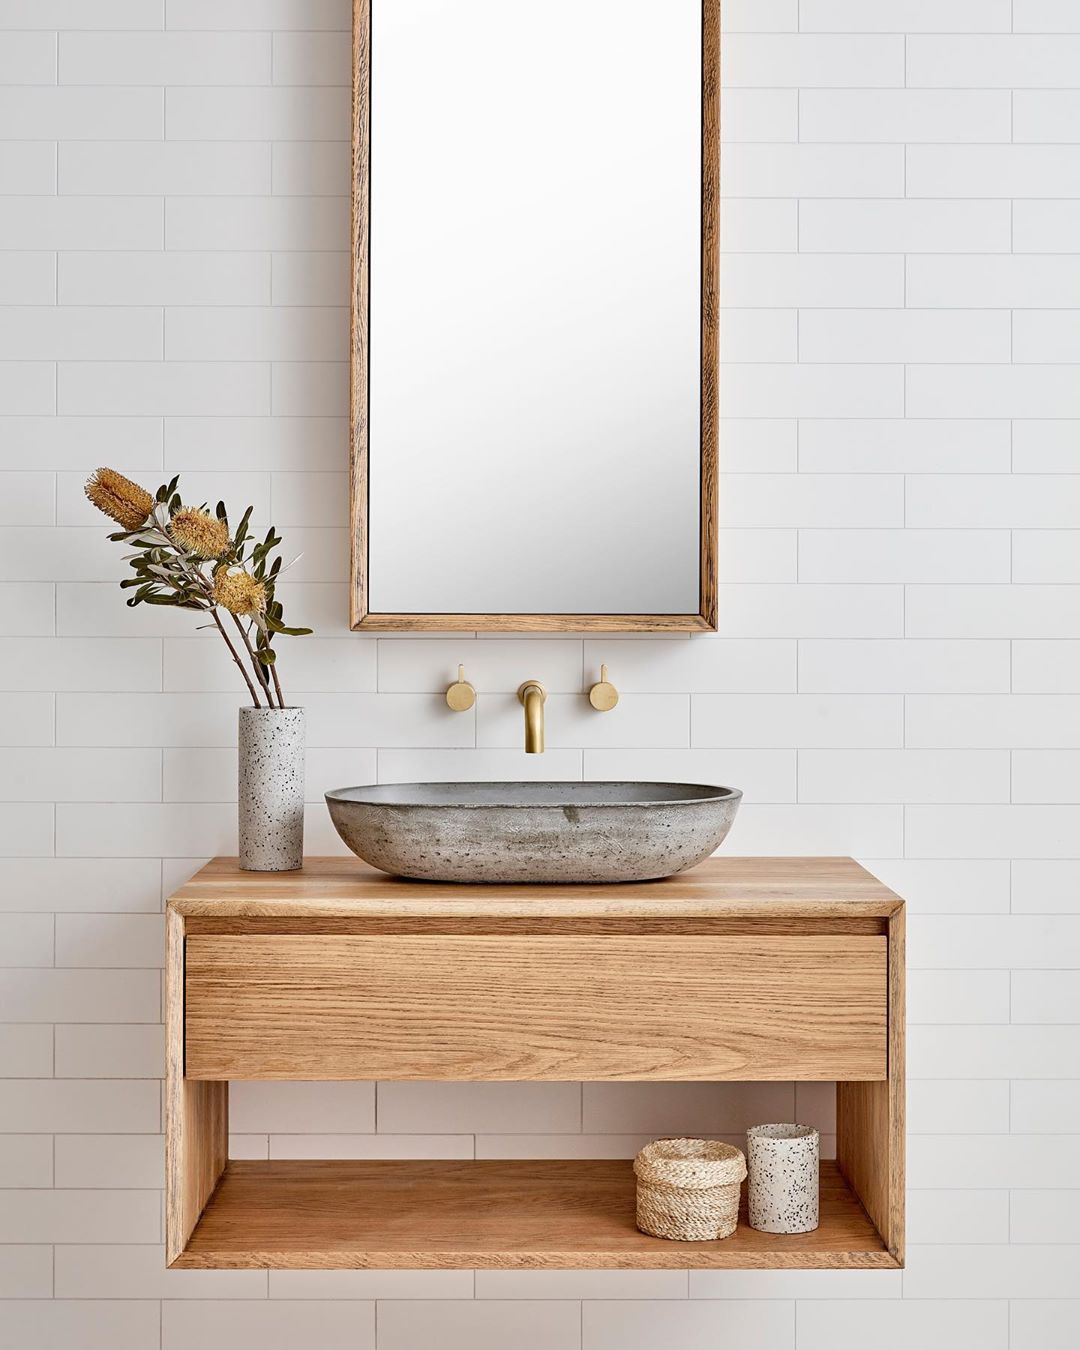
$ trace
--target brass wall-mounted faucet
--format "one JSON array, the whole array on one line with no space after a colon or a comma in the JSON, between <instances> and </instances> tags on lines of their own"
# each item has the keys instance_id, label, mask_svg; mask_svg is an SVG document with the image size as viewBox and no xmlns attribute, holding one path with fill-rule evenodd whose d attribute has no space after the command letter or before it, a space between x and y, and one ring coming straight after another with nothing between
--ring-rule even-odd
<instances>
[{"instance_id":1,"label":"brass wall-mounted faucet","mask_svg":"<svg viewBox=\"0 0 1080 1350\"><path fill-rule=\"evenodd\" d=\"M517 696L524 709L524 738L526 754L544 753L545 748L545 719L544 706L547 696L546 688L536 679L525 681L518 689ZM609 681L607 665L601 665L599 681L591 686L588 693L591 706L597 711L606 712L614 708L619 700L618 689ZM471 709L476 702L476 691L473 685L465 679L463 665L458 665L458 679L446 690L446 702L453 711L459 712Z\"/></svg>"},{"instance_id":2,"label":"brass wall-mounted faucet","mask_svg":"<svg viewBox=\"0 0 1080 1350\"><path fill-rule=\"evenodd\" d=\"M522 684L518 691L518 697L524 708L525 736L525 753L543 753L545 748L544 733L544 705L547 695L544 686L534 679Z\"/></svg>"}]
</instances>

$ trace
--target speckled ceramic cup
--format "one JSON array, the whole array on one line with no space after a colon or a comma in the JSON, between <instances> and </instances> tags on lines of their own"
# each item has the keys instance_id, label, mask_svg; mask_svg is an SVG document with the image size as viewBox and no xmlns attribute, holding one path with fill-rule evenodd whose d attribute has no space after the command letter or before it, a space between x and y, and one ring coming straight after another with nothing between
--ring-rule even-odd
<instances>
[{"instance_id":1,"label":"speckled ceramic cup","mask_svg":"<svg viewBox=\"0 0 1080 1350\"><path fill-rule=\"evenodd\" d=\"M301 868L303 859L305 730L305 712L303 708L278 709L246 706L239 709L238 763L239 767L238 794L239 858L241 869L257 871L286 871Z\"/></svg>"},{"instance_id":2,"label":"speckled ceramic cup","mask_svg":"<svg viewBox=\"0 0 1080 1350\"><path fill-rule=\"evenodd\" d=\"M816 1128L795 1124L775 1123L754 1126L747 1130L748 1184L748 1216L750 1226L759 1231L782 1234L804 1233L817 1229L819 1222L819 1172L820 1138Z\"/></svg>"}]
</instances>

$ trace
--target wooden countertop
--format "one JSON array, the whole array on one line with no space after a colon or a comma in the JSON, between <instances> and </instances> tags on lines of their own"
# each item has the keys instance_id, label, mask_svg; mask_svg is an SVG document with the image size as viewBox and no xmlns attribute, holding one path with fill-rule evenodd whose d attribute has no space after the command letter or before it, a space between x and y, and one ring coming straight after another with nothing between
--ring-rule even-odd
<instances>
[{"instance_id":1,"label":"wooden countertop","mask_svg":"<svg viewBox=\"0 0 1080 1350\"><path fill-rule=\"evenodd\" d=\"M629 916L638 917L888 917L902 909L903 900L850 857L742 857L714 856L686 872L659 881L612 884L552 885L489 885L425 882L389 876L352 857L309 857L302 869L281 874L240 871L236 858L214 858L168 900L168 908L186 916L296 917L307 915L458 916L517 917Z\"/></svg>"}]
</instances>

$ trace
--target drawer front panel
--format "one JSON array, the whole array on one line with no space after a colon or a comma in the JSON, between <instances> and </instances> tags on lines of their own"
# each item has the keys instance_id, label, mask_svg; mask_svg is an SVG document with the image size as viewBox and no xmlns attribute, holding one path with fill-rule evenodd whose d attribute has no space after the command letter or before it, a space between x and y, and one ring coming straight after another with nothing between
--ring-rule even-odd
<instances>
[{"instance_id":1,"label":"drawer front panel","mask_svg":"<svg viewBox=\"0 0 1080 1350\"><path fill-rule=\"evenodd\" d=\"M323 935L189 935L185 971L185 1073L188 1078L656 1080L878 1080L886 1077L887 956L884 936L777 936Z\"/></svg>"}]
</instances>

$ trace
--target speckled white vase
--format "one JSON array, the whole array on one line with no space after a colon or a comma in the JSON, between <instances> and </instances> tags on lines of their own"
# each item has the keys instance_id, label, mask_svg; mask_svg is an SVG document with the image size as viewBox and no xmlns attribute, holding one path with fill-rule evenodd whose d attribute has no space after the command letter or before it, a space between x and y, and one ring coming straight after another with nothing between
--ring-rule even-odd
<instances>
[{"instance_id":1,"label":"speckled white vase","mask_svg":"<svg viewBox=\"0 0 1080 1350\"><path fill-rule=\"evenodd\" d=\"M239 860L241 869L256 871L286 871L300 868L303 860L305 729L305 711L302 707L281 709L245 706L240 708L238 746Z\"/></svg>"},{"instance_id":2,"label":"speckled white vase","mask_svg":"<svg viewBox=\"0 0 1080 1350\"><path fill-rule=\"evenodd\" d=\"M819 1132L813 1127L785 1123L755 1125L747 1131L748 1181L748 1215L750 1227L760 1231L781 1234L805 1233L817 1229L819 1222L819 1173L820 1141Z\"/></svg>"}]
</instances>

